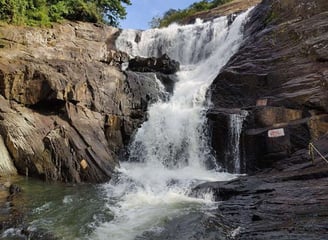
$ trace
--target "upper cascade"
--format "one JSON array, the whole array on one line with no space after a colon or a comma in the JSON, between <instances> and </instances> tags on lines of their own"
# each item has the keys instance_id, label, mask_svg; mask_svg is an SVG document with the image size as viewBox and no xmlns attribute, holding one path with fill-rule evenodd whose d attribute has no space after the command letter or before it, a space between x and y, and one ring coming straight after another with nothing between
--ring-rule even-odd
<instances>
[{"instance_id":1,"label":"upper cascade","mask_svg":"<svg viewBox=\"0 0 328 240\"><path fill-rule=\"evenodd\" d=\"M116 45L118 49L127 53L132 56L151 57L159 57L166 53L171 58L178 61L182 64L194 64L204 60L214 53L217 48L219 43L226 37L228 30L228 18L222 17L212 21L204 22L199 19L193 24L185 25L181 26L177 24L171 24L168 28L156 29L150 29L145 31L131 30L124 30L120 35L116 41Z\"/></svg>"}]
</instances>

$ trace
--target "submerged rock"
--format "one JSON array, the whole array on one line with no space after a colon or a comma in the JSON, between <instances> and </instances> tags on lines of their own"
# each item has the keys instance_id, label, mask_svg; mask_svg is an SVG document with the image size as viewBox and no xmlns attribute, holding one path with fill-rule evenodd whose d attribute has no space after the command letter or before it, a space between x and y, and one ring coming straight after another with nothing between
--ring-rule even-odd
<instances>
[{"instance_id":1,"label":"submerged rock","mask_svg":"<svg viewBox=\"0 0 328 240\"><path fill-rule=\"evenodd\" d=\"M15 184L11 184L9 188L9 191L10 195L14 195L22 191L20 187L19 186Z\"/></svg>"}]
</instances>

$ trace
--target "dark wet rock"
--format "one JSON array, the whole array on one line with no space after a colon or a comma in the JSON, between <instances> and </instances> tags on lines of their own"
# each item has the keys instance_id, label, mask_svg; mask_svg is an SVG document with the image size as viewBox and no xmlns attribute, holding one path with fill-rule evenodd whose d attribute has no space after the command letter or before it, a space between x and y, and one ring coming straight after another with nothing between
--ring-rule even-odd
<instances>
[{"instance_id":1,"label":"dark wet rock","mask_svg":"<svg viewBox=\"0 0 328 240\"><path fill-rule=\"evenodd\" d=\"M147 118L146 112L150 104L155 102L160 99L165 100L168 94L162 91L157 81L155 73L147 73L127 71L125 73L127 78L124 84L124 89L126 96L122 100L121 105L124 110L123 112L124 116L120 118L124 125L121 131L122 135L123 143L124 144L121 149L130 142L131 137L135 132Z\"/></svg>"},{"instance_id":2,"label":"dark wet rock","mask_svg":"<svg viewBox=\"0 0 328 240\"><path fill-rule=\"evenodd\" d=\"M232 121L231 117L236 114L241 122L241 128L246 124L242 121L246 116L247 112L240 109L215 108L207 111L208 123L210 129L210 133L212 145L216 159L220 159L220 164L226 171L231 172L235 172L233 159L234 159L236 154L233 149L237 143L230 141L233 138L231 129ZM240 151L241 172L246 172L246 164L244 160L244 151ZM241 139L241 143L244 141Z\"/></svg>"},{"instance_id":3,"label":"dark wet rock","mask_svg":"<svg viewBox=\"0 0 328 240\"><path fill-rule=\"evenodd\" d=\"M134 78L131 71L135 72L134 75L143 76L149 76L156 77L164 86L166 92L173 94L174 87L176 82L177 82L177 78L175 74L179 69L181 65L177 61L170 59L168 55L165 54L158 58L153 57L149 58L137 57L134 58L129 61L128 74L129 76ZM151 72L155 73L153 75L149 74Z\"/></svg>"},{"instance_id":4,"label":"dark wet rock","mask_svg":"<svg viewBox=\"0 0 328 240\"><path fill-rule=\"evenodd\" d=\"M235 186L237 186L240 184L238 179L234 181L228 183L226 182L209 182L199 185L193 189L192 190L191 196L202 196L202 194L207 193L212 193L215 198L216 201L224 201L228 200L234 196L242 194L248 192L244 189L239 189Z\"/></svg>"},{"instance_id":5,"label":"dark wet rock","mask_svg":"<svg viewBox=\"0 0 328 240\"><path fill-rule=\"evenodd\" d=\"M21 230L21 235L25 236L23 237L32 240L37 240L41 239L50 240L58 240L61 238L57 238L54 234L49 232L45 230L39 229L30 230L29 228L23 228L25 229Z\"/></svg>"},{"instance_id":6,"label":"dark wet rock","mask_svg":"<svg viewBox=\"0 0 328 240\"><path fill-rule=\"evenodd\" d=\"M166 74L173 74L177 72L179 70L180 66L179 62L169 58L168 54L163 54L162 56L158 58L152 57L148 58L138 57L138 56L134 58L129 61L129 70L133 71L142 72L158 72Z\"/></svg>"},{"instance_id":7,"label":"dark wet rock","mask_svg":"<svg viewBox=\"0 0 328 240\"><path fill-rule=\"evenodd\" d=\"M196 187L192 192L197 193L212 191L216 199L220 202L217 210L211 213L221 220L220 224L225 226L226 229L235 229L239 228L239 232L234 239L301 239L325 239L328 233L328 204L328 164L316 154L313 163L308 153L307 149L301 149L292 154L289 158L280 159L273 164L271 168L259 171L255 175L249 176L243 176L238 179L229 182L205 183ZM328 156L328 134L314 143L317 148L324 155ZM226 236L220 239L232 239Z\"/></svg>"},{"instance_id":8,"label":"dark wet rock","mask_svg":"<svg viewBox=\"0 0 328 240\"><path fill-rule=\"evenodd\" d=\"M310 142L327 158L328 154L328 127L327 114L328 106L327 63L324 58L327 42L327 19L328 2L323 0L309 1L268 1L264 0L252 13L250 20L246 27L247 38L239 51L227 64L211 86L211 98L213 105L207 115L212 135L212 145L219 161L227 167L230 163L224 163L225 146L229 138L229 121L231 114L238 114L243 110L249 112L243 123L241 138L241 161L245 160L245 171L253 174L228 182L215 182L202 184L193 189L191 196L198 196L211 191L219 203L218 210L210 212L224 229L229 229L224 236L217 239L262 239L325 239L328 234L328 193L327 189L328 171L328 163L321 158L318 153L314 153L314 159L309 155L308 148ZM270 130L283 129L284 134L280 136L269 134Z\"/></svg>"},{"instance_id":9,"label":"dark wet rock","mask_svg":"<svg viewBox=\"0 0 328 240\"><path fill-rule=\"evenodd\" d=\"M263 128L253 128L245 129L242 135L242 140L241 145L244 150L244 158L246 159L247 171L250 172L260 168L270 167L272 163L278 159L289 157L291 153L301 149L307 148L312 139L308 123L310 118L303 119L287 122L275 124L271 126ZM283 131L283 136L271 137L269 135L270 131L276 131L277 129Z\"/></svg>"},{"instance_id":10,"label":"dark wet rock","mask_svg":"<svg viewBox=\"0 0 328 240\"><path fill-rule=\"evenodd\" d=\"M213 214L199 213L194 213L193 212L174 219L165 224L162 231L149 231L144 233L140 236L136 237L136 240L164 240L162 239L171 240L188 240L192 239L203 240L207 240L228 239L227 237L234 230L227 227L223 223L219 217Z\"/></svg>"},{"instance_id":11,"label":"dark wet rock","mask_svg":"<svg viewBox=\"0 0 328 240\"><path fill-rule=\"evenodd\" d=\"M19 194L22 190L18 185L9 183L10 182L5 182L4 184L0 183L0 236L1 236L3 232L9 229L15 229L22 226L23 222L24 224L25 213L23 208L18 208L16 205L17 201L20 201L21 195L22 194ZM0 179L1 182L3 180L1 179Z\"/></svg>"},{"instance_id":12,"label":"dark wet rock","mask_svg":"<svg viewBox=\"0 0 328 240\"><path fill-rule=\"evenodd\" d=\"M173 94L173 92L175 84L178 80L176 75L174 74L165 74L157 72L156 75L157 77L161 82L164 85L166 93L167 92Z\"/></svg>"},{"instance_id":13,"label":"dark wet rock","mask_svg":"<svg viewBox=\"0 0 328 240\"><path fill-rule=\"evenodd\" d=\"M268 167L275 161L287 157L292 153L307 146L312 141L317 139L328 131L326 117L328 110L328 64L322 57L326 49L327 42L328 2L324 0L306 1L287 0L282 2L265 0L254 9L245 28L246 39L237 53L233 56L214 81L210 88L210 94L213 105L208 115L212 132L212 145L218 157L226 168L231 169L222 156L226 151L225 147L229 133L227 129L230 109L240 109L248 111L248 116L243 124L243 130L241 136L241 158L244 163L244 172L252 172L259 168ZM285 136L274 138L268 136L268 131L282 128L285 132Z\"/></svg>"},{"instance_id":14,"label":"dark wet rock","mask_svg":"<svg viewBox=\"0 0 328 240\"><path fill-rule=\"evenodd\" d=\"M20 193L22 190L19 186L15 184L11 184L9 188L9 191L10 195L14 195Z\"/></svg>"},{"instance_id":15,"label":"dark wet rock","mask_svg":"<svg viewBox=\"0 0 328 240\"><path fill-rule=\"evenodd\" d=\"M306 1L287 0L282 3L278 1L265 1L254 10L246 29L247 40L243 44L236 55L230 61L213 83L211 88L212 92L212 100L216 106L232 108L254 106L258 98L269 98L271 106L283 106L293 109L327 111L327 64L317 61L312 49L325 49L326 37L327 17L325 11L328 7L325 0L317 0L310 3Z\"/></svg>"},{"instance_id":16,"label":"dark wet rock","mask_svg":"<svg viewBox=\"0 0 328 240\"><path fill-rule=\"evenodd\" d=\"M241 12L234 12L236 13L232 13L227 16L228 20L228 25L230 26Z\"/></svg>"}]
</instances>

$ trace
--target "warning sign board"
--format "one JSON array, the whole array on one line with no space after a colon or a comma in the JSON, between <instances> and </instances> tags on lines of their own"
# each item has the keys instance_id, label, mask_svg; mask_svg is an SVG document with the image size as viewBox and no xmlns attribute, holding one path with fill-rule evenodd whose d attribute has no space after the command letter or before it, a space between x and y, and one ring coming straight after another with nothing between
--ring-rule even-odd
<instances>
[{"instance_id":1,"label":"warning sign board","mask_svg":"<svg viewBox=\"0 0 328 240\"><path fill-rule=\"evenodd\" d=\"M258 99L256 103L256 106L267 106L268 102L268 99Z\"/></svg>"},{"instance_id":2,"label":"warning sign board","mask_svg":"<svg viewBox=\"0 0 328 240\"><path fill-rule=\"evenodd\" d=\"M275 138L285 136L285 132L283 128L280 128L278 129L269 130L268 133L268 137L271 138Z\"/></svg>"}]
</instances>

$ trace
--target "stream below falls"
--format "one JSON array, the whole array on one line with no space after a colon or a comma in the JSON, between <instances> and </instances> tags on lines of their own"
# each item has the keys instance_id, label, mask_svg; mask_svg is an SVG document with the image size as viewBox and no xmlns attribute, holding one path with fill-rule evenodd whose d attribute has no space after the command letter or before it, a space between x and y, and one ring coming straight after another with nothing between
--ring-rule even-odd
<instances>
[{"instance_id":1,"label":"stream below falls","mask_svg":"<svg viewBox=\"0 0 328 240\"><path fill-rule=\"evenodd\" d=\"M192 188L203 182L214 181L224 181L234 179L237 175L222 172L211 153L205 128L206 119L204 115L209 104L206 100L206 92L210 84L230 58L238 49L243 39L242 29L249 11L241 14L229 26L227 17L218 18L208 22L197 20L195 24L182 26L174 24L165 29L151 29L146 31L124 30L116 41L117 48L133 56L158 57L165 53L181 63L181 69L177 74L177 82L172 96L166 101L160 101L150 106L148 119L138 131L129 149L130 157L124 160L111 181L104 184L65 185L57 183L50 184L23 178L16 181L24 190L21 204L27 213L26 219L30 230L39 229L50 232L60 239L106 239L121 240L144 239L169 239L160 237L167 223L181 216L192 213L206 212L217 207L218 203L214 201L210 192L197 195L191 194ZM18 239L21 229L8 229L1 235L1 239ZM139 41L135 41L137 34Z\"/></svg>"}]
</instances>

